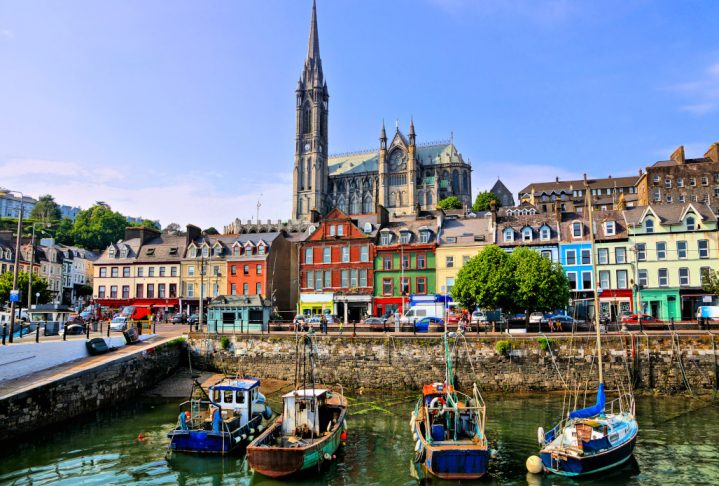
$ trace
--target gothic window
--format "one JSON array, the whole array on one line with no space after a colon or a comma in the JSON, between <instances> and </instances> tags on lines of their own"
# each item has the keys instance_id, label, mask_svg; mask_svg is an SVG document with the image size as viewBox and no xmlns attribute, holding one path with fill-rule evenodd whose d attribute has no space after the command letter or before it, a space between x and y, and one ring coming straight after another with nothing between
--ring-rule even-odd
<instances>
[{"instance_id":1,"label":"gothic window","mask_svg":"<svg viewBox=\"0 0 719 486\"><path fill-rule=\"evenodd\" d=\"M465 170L463 173L462 180L462 189L463 193L468 194L469 194L469 189L468 174Z\"/></svg>"},{"instance_id":2,"label":"gothic window","mask_svg":"<svg viewBox=\"0 0 719 486\"><path fill-rule=\"evenodd\" d=\"M355 194L353 194L351 198L350 210L350 214L359 214L360 212L360 201L359 197Z\"/></svg>"},{"instance_id":3,"label":"gothic window","mask_svg":"<svg viewBox=\"0 0 719 486\"><path fill-rule=\"evenodd\" d=\"M338 199L337 206L341 211L346 212L347 212L347 206L346 201L344 195L340 195L340 197Z\"/></svg>"},{"instance_id":4,"label":"gothic window","mask_svg":"<svg viewBox=\"0 0 719 486\"><path fill-rule=\"evenodd\" d=\"M455 169L452 173L452 191L454 194L458 194L460 192L459 187L460 183L459 172Z\"/></svg>"},{"instance_id":5,"label":"gothic window","mask_svg":"<svg viewBox=\"0 0 719 486\"><path fill-rule=\"evenodd\" d=\"M433 204L433 198L432 193L428 191L426 194L426 204L429 206Z\"/></svg>"},{"instance_id":6,"label":"gothic window","mask_svg":"<svg viewBox=\"0 0 719 486\"><path fill-rule=\"evenodd\" d=\"M391 192L389 198L389 204L391 207L396 206L396 194L395 192Z\"/></svg>"},{"instance_id":7,"label":"gothic window","mask_svg":"<svg viewBox=\"0 0 719 486\"><path fill-rule=\"evenodd\" d=\"M304 164L300 161L297 168L297 182L300 188L300 190L304 190L304 173L303 168Z\"/></svg>"},{"instance_id":8,"label":"gothic window","mask_svg":"<svg viewBox=\"0 0 719 486\"><path fill-rule=\"evenodd\" d=\"M418 194L417 201L420 206L424 204L424 192L420 191Z\"/></svg>"},{"instance_id":9,"label":"gothic window","mask_svg":"<svg viewBox=\"0 0 719 486\"><path fill-rule=\"evenodd\" d=\"M367 214L372 213L372 199L370 195L369 194L364 197L362 209L362 213Z\"/></svg>"},{"instance_id":10,"label":"gothic window","mask_svg":"<svg viewBox=\"0 0 719 486\"><path fill-rule=\"evenodd\" d=\"M323 137L324 136L326 135L327 127L327 118L326 113L320 116L320 123L321 121L320 128L320 133Z\"/></svg>"},{"instance_id":11,"label":"gothic window","mask_svg":"<svg viewBox=\"0 0 719 486\"><path fill-rule=\"evenodd\" d=\"M312 187L311 174L312 174L311 167L311 161L308 159L306 162L306 183L305 185L307 189L311 189Z\"/></svg>"},{"instance_id":12,"label":"gothic window","mask_svg":"<svg viewBox=\"0 0 719 486\"><path fill-rule=\"evenodd\" d=\"M311 109L309 103L305 103L303 110L303 120L302 124L303 128L303 133L311 133L312 116Z\"/></svg>"}]
</instances>

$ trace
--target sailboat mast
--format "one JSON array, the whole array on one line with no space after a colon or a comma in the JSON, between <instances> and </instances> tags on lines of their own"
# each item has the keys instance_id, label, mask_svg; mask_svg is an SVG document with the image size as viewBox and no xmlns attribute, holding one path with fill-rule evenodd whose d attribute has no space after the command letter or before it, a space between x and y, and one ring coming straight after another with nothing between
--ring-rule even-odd
<instances>
[{"instance_id":1,"label":"sailboat mast","mask_svg":"<svg viewBox=\"0 0 719 486\"><path fill-rule=\"evenodd\" d=\"M594 289L594 316L597 344L598 363L599 373L599 383L603 383L603 369L600 332L599 305L599 295L597 289L596 271L593 271ZM595 241L595 236L593 220L593 205L591 199L589 188L585 174L585 184L586 196L588 203L590 240L592 257L592 262L596 270Z\"/></svg>"}]
</instances>

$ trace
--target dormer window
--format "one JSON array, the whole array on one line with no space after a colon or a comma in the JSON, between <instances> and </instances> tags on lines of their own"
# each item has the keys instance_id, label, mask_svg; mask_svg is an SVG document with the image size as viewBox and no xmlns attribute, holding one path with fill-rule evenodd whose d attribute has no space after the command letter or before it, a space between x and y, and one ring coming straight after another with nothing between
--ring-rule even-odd
<instances>
[{"instance_id":1,"label":"dormer window","mask_svg":"<svg viewBox=\"0 0 719 486\"><path fill-rule=\"evenodd\" d=\"M514 241L514 230L511 228L506 228L504 231L504 241L506 242L510 242Z\"/></svg>"},{"instance_id":2,"label":"dormer window","mask_svg":"<svg viewBox=\"0 0 719 486\"><path fill-rule=\"evenodd\" d=\"M149 256L154 256L155 252L155 248L149 248L148 250L147 248L146 255Z\"/></svg>"},{"instance_id":3,"label":"dormer window","mask_svg":"<svg viewBox=\"0 0 719 486\"><path fill-rule=\"evenodd\" d=\"M343 228L344 230L344 225L338 225L337 228L337 235L339 236L343 236L344 233Z\"/></svg>"},{"instance_id":4,"label":"dormer window","mask_svg":"<svg viewBox=\"0 0 719 486\"><path fill-rule=\"evenodd\" d=\"M216 245L213 249L213 256L220 256L222 253L222 248L220 245Z\"/></svg>"},{"instance_id":5,"label":"dormer window","mask_svg":"<svg viewBox=\"0 0 719 486\"><path fill-rule=\"evenodd\" d=\"M128 256L128 251L127 247L123 247L120 254L121 258L127 258Z\"/></svg>"},{"instance_id":6,"label":"dormer window","mask_svg":"<svg viewBox=\"0 0 719 486\"><path fill-rule=\"evenodd\" d=\"M115 249L114 247L110 247L108 251L108 254L109 256L114 258L115 256Z\"/></svg>"},{"instance_id":7,"label":"dormer window","mask_svg":"<svg viewBox=\"0 0 719 486\"><path fill-rule=\"evenodd\" d=\"M692 216L688 216L686 219L686 225L687 231L694 231L696 228L695 218Z\"/></svg>"},{"instance_id":8,"label":"dormer window","mask_svg":"<svg viewBox=\"0 0 719 486\"><path fill-rule=\"evenodd\" d=\"M533 233L531 228L529 227L525 227L522 231L522 237L523 241L532 241Z\"/></svg>"},{"instance_id":9,"label":"dormer window","mask_svg":"<svg viewBox=\"0 0 719 486\"><path fill-rule=\"evenodd\" d=\"M550 240L551 236L551 231L549 227L545 225L540 229L540 239L544 241Z\"/></svg>"},{"instance_id":10,"label":"dormer window","mask_svg":"<svg viewBox=\"0 0 719 486\"><path fill-rule=\"evenodd\" d=\"M192 258L196 258L197 254L197 251L195 247L191 247L189 251L189 256Z\"/></svg>"},{"instance_id":11,"label":"dormer window","mask_svg":"<svg viewBox=\"0 0 719 486\"><path fill-rule=\"evenodd\" d=\"M204 258L208 258L209 256L209 247L207 246L203 246L202 251L202 255Z\"/></svg>"},{"instance_id":12,"label":"dormer window","mask_svg":"<svg viewBox=\"0 0 719 486\"><path fill-rule=\"evenodd\" d=\"M335 236L336 234L336 226L334 225L330 225L329 228L329 235L331 236Z\"/></svg>"},{"instance_id":13,"label":"dormer window","mask_svg":"<svg viewBox=\"0 0 719 486\"><path fill-rule=\"evenodd\" d=\"M421 231L420 232L420 242L423 243L429 243L431 235L429 230L423 230Z\"/></svg>"},{"instance_id":14,"label":"dormer window","mask_svg":"<svg viewBox=\"0 0 719 486\"><path fill-rule=\"evenodd\" d=\"M245 253L246 255L250 255L253 254L253 246L252 242L247 242L245 245Z\"/></svg>"},{"instance_id":15,"label":"dormer window","mask_svg":"<svg viewBox=\"0 0 719 486\"><path fill-rule=\"evenodd\" d=\"M605 236L614 236L616 232L616 230L615 221L606 221L604 224L604 228Z\"/></svg>"},{"instance_id":16,"label":"dormer window","mask_svg":"<svg viewBox=\"0 0 719 486\"><path fill-rule=\"evenodd\" d=\"M411 239L411 233L407 231L402 231L400 234L400 243L403 244L409 244Z\"/></svg>"},{"instance_id":17,"label":"dormer window","mask_svg":"<svg viewBox=\"0 0 719 486\"><path fill-rule=\"evenodd\" d=\"M262 244L261 244L257 246L257 251L259 255L264 255L266 250L266 245Z\"/></svg>"},{"instance_id":18,"label":"dormer window","mask_svg":"<svg viewBox=\"0 0 719 486\"><path fill-rule=\"evenodd\" d=\"M381 242L380 240L381 245L390 245L392 240L392 234L388 232L383 232L381 235Z\"/></svg>"},{"instance_id":19,"label":"dormer window","mask_svg":"<svg viewBox=\"0 0 719 486\"><path fill-rule=\"evenodd\" d=\"M233 247L233 256L240 256L241 247L236 245L236 246Z\"/></svg>"},{"instance_id":20,"label":"dormer window","mask_svg":"<svg viewBox=\"0 0 719 486\"><path fill-rule=\"evenodd\" d=\"M583 234L582 224L579 222L574 222L572 225L572 232L573 238L581 238Z\"/></svg>"},{"instance_id":21,"label":"dormer window","mask_svg":"<svg viewBox=\"0 0 719 486\"><path fill-rule=\"evenodd\" d=\"M653 233L654 231L654 221L651 219L647 219L645 222L645 232L648 233Z\"/></svg>"}]
</instances>

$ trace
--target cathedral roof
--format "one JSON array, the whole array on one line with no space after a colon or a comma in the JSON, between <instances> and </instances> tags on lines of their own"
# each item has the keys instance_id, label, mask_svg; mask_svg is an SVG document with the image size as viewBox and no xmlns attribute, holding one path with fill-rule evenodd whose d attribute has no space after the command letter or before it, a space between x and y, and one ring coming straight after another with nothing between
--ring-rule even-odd
<instances>
[{"instance_id":1,"label":"cathedral roof","mask_svg":"<svg viewBox=\"0 0 719 486\"><path fill-rule=\"evenodd\" d=\"M379 150L368 150L364 151L333 155L328 158L329 176L351 175L368 172L378 172ZM422 145L418 145L416 149L416 155L420 164L427 165L454 162L463 162L454 145L449 142L441 142Z\"/></svg>"}]
</instances>

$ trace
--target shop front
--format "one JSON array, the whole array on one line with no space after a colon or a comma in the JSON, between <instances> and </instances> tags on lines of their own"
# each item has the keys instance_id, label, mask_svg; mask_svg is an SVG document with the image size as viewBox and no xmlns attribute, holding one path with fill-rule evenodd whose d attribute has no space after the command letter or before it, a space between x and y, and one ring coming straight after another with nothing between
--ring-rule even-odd
<instances>
[{"instance_id":1,"label":"shop front","mask_svg":"<svg viewBox=\"0 0 719 486\"><path fill-rule=\"evenodd\" d=\"M642 313L650 315L658 319L668 321L673 319L680 320L681 316L680 307L680 297L678 289L644 289L640 291L641 303L641 309Z\"/></svg>"},{"instance_id":2,"label":"shop front","mask_svg":"<svg viewBox=\"0 0 719 486\"><path fill-rule=\"evenodd\" d=\"M403 314L406 309L410 307L409 298L407 297L374 297L374 316L379 317L386 317L392 316L397 312Z\"/></svg>"},{"instance_id":3,"label":"shop front","mask_svg":"<svg viewBox=\"0 0 719 486\"><path fill-rule=\"evenodd\" d=\"M717 305L718 300L716 295L703 293L702 289L680 289L681 305L681 320L686 321L691 321L696 320L696 312L698 307L703 306L713 306Z\"/></svg>"},{"instance_id":4,"label":"shop front","mask_svg":"<svg viewBox=\"0 0 719 486\"><path fill-rule=\"evenodd\" d=\"M333 313L346 323L356 323L361 321L372 313L372 295L358 294L352 294L348 295L340 294L335 294Z\"/></svg>"},{"instance_id":5,"label":"shop front","mask_svg":"<svg viewBox=\"0 0 719 486\"><path fill-rule=\"evenodd\" d=\"M618 322L623 313L632 313L634 308L632 290L630 289L606 289L601 292L599 296L600 316L609 316L612 322Z\"/></svg>"},{"instance_id":6,"label":"shop front","mask_svg":"<svg viewBox=\"0 0 719 486\"><path fill-rule=\"evenodd\" d=\"M257 295L249 295L247 296L217 296L209 304L207 320L209 332L226 333L267 332L271 311L271 306L270 302Z\"/></svg>"},{"instance_id":7,"label":"shop front","mask_svg":"<svg viewBox=\"0 0 719 486\"><path fill-rule=\"evenodd\" d=\"M334 293L308 293L302 292L300 293L299 312L300 314L309 315L318 315L324 312L327 313L333 309L333 305Z\"/></svg>"}]
</instances>

